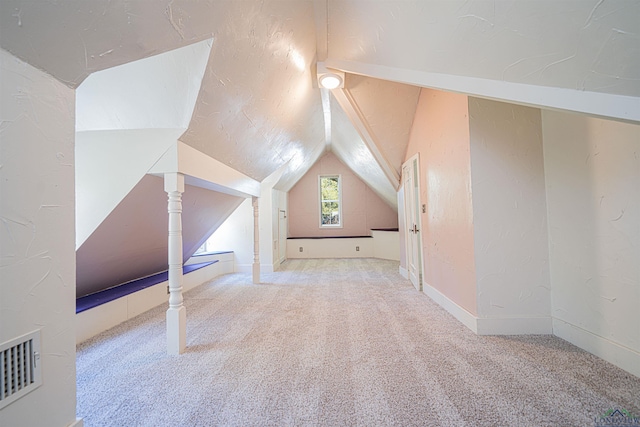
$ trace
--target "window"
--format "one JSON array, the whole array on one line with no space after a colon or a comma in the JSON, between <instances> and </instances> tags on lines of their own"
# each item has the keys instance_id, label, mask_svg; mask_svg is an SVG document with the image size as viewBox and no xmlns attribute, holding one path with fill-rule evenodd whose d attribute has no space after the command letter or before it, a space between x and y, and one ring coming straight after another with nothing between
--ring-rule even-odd
<instances>
[{"instance_id":1,"label":"window","mask_svg":"<svg viewBox=\"0 0 640 427\"><path fill-rule=\"evenodd\" d=\"M320 210L320 227L342 227L341 206L341 181L339 175L335 175L331 176L319 176Z\"/></svg>"}]
</instances>

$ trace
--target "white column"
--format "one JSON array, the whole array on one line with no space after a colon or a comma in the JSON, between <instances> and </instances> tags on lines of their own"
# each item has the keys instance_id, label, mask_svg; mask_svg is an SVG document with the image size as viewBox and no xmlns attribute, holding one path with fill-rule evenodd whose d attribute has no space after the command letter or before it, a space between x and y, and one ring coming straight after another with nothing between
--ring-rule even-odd
<instances>
[{"instance_id":1,"label":"white column","mask_svg":"<svg viewBox=\"0 0 640 427\"><path fill-rule=\"evenodd\" d=\"M169 302L169 307L166 315L167 335L167 348L168 354L175 355L182 353L186 347L186 310L183 304L182 287L182 266L183 262L182 237L182 203L181 198L184 191L184 175L177 173L165 173L164 180L165 190L168 194L168 260Z\"/></svg>"},{"instance_id":2,"label":"white column","mask_svg":"<svg viewBox=\"0 0 640 427\"><path fill-rule=\"evenodd\" d=\"M252 203L254 219L254 256L252 269L253 277L253 283L260 283L260 272L259 249L259 212L258 205L259 197L252 197Z\"/></svg>"}]
</instances>

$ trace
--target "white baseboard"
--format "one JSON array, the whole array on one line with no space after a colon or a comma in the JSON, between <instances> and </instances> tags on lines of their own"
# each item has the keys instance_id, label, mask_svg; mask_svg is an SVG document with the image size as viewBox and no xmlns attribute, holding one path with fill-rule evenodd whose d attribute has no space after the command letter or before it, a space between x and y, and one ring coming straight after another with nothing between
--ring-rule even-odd
<instances>
[{"instance_id":1,"label":"white baseboard","mask_svg":"<svg viewBox=\"0 0 640 427\"><path fill-rule=\"evenodd\" d=\"M558 337L567 341L636 376L640 378L640 352L630 349L612 341L557 318L553 318L553 334Z\"/></svg>"},{"instance_id":2,"label":"white baseboard","mask_svg":"<svg viewBox=\"0 0 640 427\"><path fill-rule=\"evenodd\" d=\"M252 273L253 269L253 264L240 264L236 263L234 271L237 273Z\"/></svg>"},{"instance_id":3,"label":"white baseboard","mask_svg":"<svg viewBox=\"0 0 640 427\"><path fill-rule=\"evenodd\" d=\"M516 318L476 318L477 335L533 335L552 334L553 330L551 317L520 317Z\"/></svg>"},{"instance_id":4,"label":"white baseboard","mask_svg":"<svg viewBox=\"0 0 640 427\"><path fill-rule=\"evenodd\" d=\"M403 266L399 266L399 273L403 278L407 279L409 278L408 274L408 270L407 269L402 267Z\"/></svg>"},{"instance_id":5,"label":"white baseboard","mask_svg":"<svg viewBox=\"0 0 640 427\"><path fill-rule=\"evenodd\" d=\"M539 334L552 334L553 332L551 317L531 317L509 318L480 318L472 314L436 289L424 282L423 287L423 292L452 315L465 326L478 335L516 335Z\"/></svg>"},{"instance_id":6,"label":"white baseboard","mask_svg":"<svg viewBox=\"0 0 640 427\"><path fill-rule=\"evenodd\" d=\"M261 273L271 273L276 272L280 264L279 262L276 262L272 264L260 264Z\"/></svg>"},{"instance_id":7,"label":"white baseboard","mask_svg":"<svg viewBox=\"0 0 640 427\"><path fill-rule=\"evenodd\" d=\"M286 258L291 259L328 258L370 258L374 257L374 253L373 238L369 237L356 238L331 238L309 239L287 239L287 245ZM302 247L302 252L299 251Z\"/></svg>"},{"instance_id":8,"label":"white baseboard","mask_svg":"<svg viewBox=\"0 0 640 427\"><path fill-rule=\"evenodd\" d=\"M425 282L423 285L423 292L426 294L439 305L452 315L465 326L475 333L477 333L477 318L465 309L461 307L439 291Z\"/></svg>"},{"instance_id":9,"label":"white baseboard","mask_svg":"<svg viewBox=\"0 0 640 427\"><path fill-rule=\"evenodd\" d=\"M235 273L253 273L253 264L235 264ZM269 264L260 264L260 269L261 273L271 273L276 272L280 264L275 262L273 265Z\"/></svg>"},{"instance_id":10,"label":"white baseboard","mask_svg":"<svg viewBox=\"0 0 640 427\"><path fill-rule=\"evenodd\" d=\"M84 426L83 419L81 418L77 418L76 421L68 425L68 427L82 427Z\"/></svg>"}]
</instances>

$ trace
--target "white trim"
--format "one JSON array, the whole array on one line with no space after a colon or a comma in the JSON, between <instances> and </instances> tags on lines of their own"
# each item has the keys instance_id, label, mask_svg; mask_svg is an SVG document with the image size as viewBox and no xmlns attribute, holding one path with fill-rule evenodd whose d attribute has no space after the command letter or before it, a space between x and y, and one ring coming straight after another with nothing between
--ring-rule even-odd
<instances>
[{"instance_id":1,"label":"white trim","mask_svg":"<svg viewBox=\"0 0 640 427\"><path fill-rule=\"evenodd\" d=\"M423 291L424 277L425 268L424 265L424 251L422 233L421 208L421 201L420 197L421 193L420 182L421 177L420 170L420 153L417 152L402 164L401 170L402 174L401 185L404 189L405 182L404 177L406 166L414 173L414 187L417 187L417 200L413 200L413 195L410 199L417 205L413 207L419 211L416 217L416 225L418 229L418 249L419 265L417 290ZM404 191L403 196L404 206L403 210L405 217L404 221L405 247L405 258L409 277L411 274L409 267L409 255L412 251L411 244L410 230L411 226L407 216L410 211L407 207L407 201L410 200L409 196ZM414 168L414 162L416 167Z\"/></svg>"},{"instance_id":2,"label":"white trim","mask_svg":"<svg viewBox=\"0 0 640 427\"><path fill-rule=\"evenodd\" d=\"M408 279L408 273L407 269L402 267L403 266L399 266L399 273L403 278Z\"/></svg>"},{"instance_id":3,"label":"white trim","mask_svg":"<svg viewBox=\"0 0 640 427\"><path fill-rule=\"evenodd\" d=\"M640 378L640 353L632 349L623 346L610 340L562 320L557 318L553 318L553 334L558 337L565 340L606 361Z\"/></svg>"},{"instance_id":4,"label":"white trim","mask_svg":"<svg viewBox=\"0 0 640 427\"><path fill-rule=\"evenodd\" d=\"M277 271L277 267L279 266L279 263L275 262L277 263L269 264L260 264L260 266L261 272L268 273L272 273L276 271Z\"/></svg>"},{"instance_id":5,"label":"white trim","mask_svg":"<svg viewBox=\"0 0 640 427\"><path fill-rule=\"evenodd\" d=\"M515 103L523 105L583 113L594 116L636 123L640 121L640 97L636 97L545 86L541 86L480 78L427 72L345 60L327 59L325 63L327 67L334 68L349 73L356 74L418 86L437 89L490 99Z\"/></svg>"},{"instance_id":6,"label":"white trim","mask_svg":"<svg viewBox=\"0 0 640 427\"><path fill-rule=\"evenodd\" d=\"M319 228L324 229L342 229L344 226L344 219L342 215L342 181L341 174L318 174L318 200ZM321 182L322 178L332 178L337 176L338 180L338 192L339 224L335 225L334 224L322 225L322 191Z\"/></svg>"},{"instance_id":7,"label":"white trim","mask_svg":"<svg viewBox=\"0 0 640 427\"><path fill-rule=\"evenodd\" d=\"M240 264L236 263L235 265L234 272L239 273L252 273L253 271L253 264Z\"/></svg>"},{"instance_id":8,"label":"white trim","mask_svg":"<svg viewBox=\"0 0 640 427\"><path fill-rule=\"evenodd\" d=\"M379 148L380 142L371 128L352 94L346 89L331 90L334 97L350 120L356 130L378 164L389 182L393 187L396 192L399 188L400 184L400 174L390 163L383 153Z\"/></svg>"},{"instance_id":9,"label":"white trim","mask_svg":"<svg viewBox=\"0 0 640 427\"><path fill-rule=\"evenodd\" d=\"M477 334L477 318L466 310L427 283L423 281L423 292L439 305L452 315L459 321L473 332Z\"/></svg>"},{"instance_id":10,"label":"white trim","mask_svg":"<svg viewBox=\"0 0 640 427\"><path fill-rule=\"evenodd\" d=\"M287 259L293 259L326 258L374 258L374 239L371 237L363 237L361 238L349 238L289 239L287 245ZM304 248L302 252L298 251L300 247Z\"/></svg>"},{"instance_id":11,"label":"white trim","mask_svg":"<svg viewBox=\"0 0 640 427\"><path fill-rule=\"evenodd\" d=\"M185 183L191 185L239 197L260 197L261 183L205 154L177 140L176 143L171 145L157 162L149 169L148 173L154 175L161 176L166 173L177 172L185 175Z\"/></svg>"},{"instance_id":12,"label":"white trim","mask_svg":"<svg viewBox=\"0 0 640 427\"><path fill-rule=\"evenodd\" d=\"M547 335L552 334L552 321L551 317L528 317L506 318L485 318L479 317L476 321L478 335Z\"/></svg>"},{"instance_id":13,"label":"white trim","mask_svg":"<svg viewBox=\"0 0 640 427\"><path fill-rule=\"evenodd\" d=\"M534 317L528 318L524 317L512 318L480 318L472 314L424 281L423 286L423 292L439 305L452 315L465 326L478 335L520 335L543 334L552 334L553 330L551 317Z\"/></svg>"},{"instance_id":14,"label":"white trim","mask_svg":"<svg viewBox=\"0 0 640 427\"><path fill-rule=\"evenodd\" d=\"M77 418L74 422L68 425L68 427L83 427L84 425L83 419L81 418Z\"/></svg>"}]
</instances>

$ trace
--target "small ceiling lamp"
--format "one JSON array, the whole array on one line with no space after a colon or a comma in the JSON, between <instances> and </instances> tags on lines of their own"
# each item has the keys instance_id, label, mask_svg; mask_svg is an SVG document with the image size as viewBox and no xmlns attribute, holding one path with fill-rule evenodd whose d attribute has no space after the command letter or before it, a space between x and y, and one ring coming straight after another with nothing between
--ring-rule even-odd
<instances>
[{"instance_id":1,"label":"small ceiling lamp","mask_svg":"<svg viewBox=\"0 0 640 427\"><path fill-rule=\"evenodd\" d=\"M323 63L319 62L317 65L317 74L319 86L322 88L330 89L343 88L344 86L344 73L339 71L327 68Z\"/></svg>"},{"instance_id":2,"label":"small ceiling lamp","mask_svg":"<svg viewBox=\"0 0 640 427\"><path fill-rule=\"evenodd\" d=\"M327 89L335 89L341 86L343 82L341 77L336 74L325 74L321 76L320 75L319 80L320 86Z\"/></svg>"}]
</instances>

